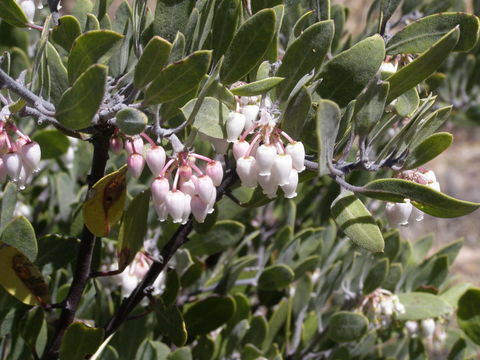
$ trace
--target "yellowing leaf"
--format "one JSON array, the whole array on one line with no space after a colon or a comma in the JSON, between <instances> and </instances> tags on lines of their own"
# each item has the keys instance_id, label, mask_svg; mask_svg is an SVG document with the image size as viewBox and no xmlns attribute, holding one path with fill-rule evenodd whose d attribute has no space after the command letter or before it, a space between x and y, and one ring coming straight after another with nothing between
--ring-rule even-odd
<instances>
[{"instance_id":1,"label":"yellowing leaf","mask_svg":"<svg viewBox=\"0 0 480 360\"><path fill-rule=\"evenodd\" d=\"M111 227L121 219L123 213L126 194L126 178L127 166L125 165L119 170L105 176L96 183L89 191L83 209L83 216L86 227L96 236L106 236L110 231Z\"/></svg>"},{"instance_id":2,"label":"yellowing leaf","mask_svg":"<svg viewBox=\"0 0 480 360\"><path fill-rule=\"evenodd\" d=\"M27 257L14 247L0 241L0 285L4 287L7 292L22 302L28 305L42 305L50 301L48 286L39 270Z\"/></svg>"}]
</instances>

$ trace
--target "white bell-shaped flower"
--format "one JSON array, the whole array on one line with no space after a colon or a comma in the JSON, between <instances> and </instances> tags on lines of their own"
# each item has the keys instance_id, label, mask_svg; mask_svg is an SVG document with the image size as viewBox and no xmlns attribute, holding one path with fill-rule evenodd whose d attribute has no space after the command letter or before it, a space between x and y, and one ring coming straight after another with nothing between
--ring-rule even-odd
<instances>
[{"instance_id":1,"label":"white bell-shaped flower","mask_svg":"<svg viewBox=\"0 0 480 360\"><path fill-rule=\"evenodd\" d=\"M274 145L268 144L262 144L257 148L255 156L259 172L259 176L266 176L270 175L272 168L277 156L277 151Z\"/></svg>"},{"instance_id":2,"label":"white bell-shaped flower","mask_svg":"<svg viewBox=\"0 0 480 360\"><path fill-rule=\"evenodd\" d=\"M242 157L238 159L237 164L236 171L241 181L242 186L249 187L256 187L257 185L258 170L255 158L251 156L246 157Z\"/></svg>"},{"instance_id":3,"label":"white bell-shaped flower","mask_svg":"<svg viewBox=\"0 0 480 360\"><path fill-rule=\"evenodd\" d=\"M210 177L212 181L215 186L219 186L221 184L223 177L223 168L220 162L218 161L213 161L208 163L207 164L205 170L206 174Z\"/></svg>"},{"instance_id":4,"label":"white bell-shaped flower","mask_svg":"<svg viewBox=\"0 0 480 360\"><path fill-rule=\"evenodd\" d=\"M424 218L425 213L419 209L414 206L412 208L411 217L417 221L422 221Z\"/></svg>"},{"instance_id":5,"label":"white bell-shaped flower","mask_svg":"<svg viewBox=\"0 0 480 360\"><path fill-rule=\"evenodd\" d=\"M241 110L245 117L245 130L246 130L250 129L257 120L260 110L259 106L255 105L245 105Z\"/></svg>"},{"instance_id":6,"label":"white bell-shaped flower","mask_svg":"<svg viewBox=\"0 0 480 360\"><path fill-rule=\"evenodd\" d=\"M7 179L7 170L3 161L4 160L0 158L0 183L4 183Z\"/></svg>"},{"instance_id":7,"label":"white bell-shaped flower","mask_svg":"<svg viewBox=\"0 0 480 360\"><path fill-rule=\"evenodd\" d=\"M126 150L128 154L132 154L136 152L136 153L143 154L144 148L144 143L141 137L139 136L135 136L126 140L125 145L125 150Z\"/></svg>"},{"instance_id":8,"label":"white bell-shaped flower","mask_svg":"<svg viewBox=\"0 0 480 360\"><path fill-rule=\"evenodd\" d=\"M435 174L434 171L430 170L429 170L424 173L422 173L423 178L426 179L427 183L430 183L437 182L437 179Z\"/></svg>"},{"instance_id":9,"label":"white bell-shaped flower","mask_svg":"<svg viewBox=\"0 0 480 360\"><path fill-rule=\"evenodd\" d=\"M272 173L277 179L280 186L288 184L289 182L290 173L292 169L292 157L288 154L277 154L272 169Z\"/></svg>"},{"instance_id":10,"label":"white bell-shaped flower","mask_svg":"<svg viewBox=\"0 0 480 360\"><path fill-rule=\"evenodd\" d=\"M153 180L153 181L151 185L151 190L153 201L155 204L159 204L164 202L167 194L170 189L170 187L168 179L164 177L158 177Z\"/></svg>"},{"instance_id":11,"label":"white bell-shaped flower","mask_svg":"<svg viewBox=\"0 0 480 360\"><path fill-rule=\"evenodd\" d=\"M34 1L30 0L25 0L21 2L20 5L25 14L27 18L30 23L33 23L34 15L35 15L36 7Z\"/></svg>"},{"instance_id":12,"label":"white bell-shaped flower","mask_svg":"<svg viewBox=\"0 0 480 360\"><path fill-rule=\"evenodd\" d=\"M139 178L143 171L144 166L145 164L145 160L141 154L137 153L133 153L128 156L127 162L128 168L134 178Z\"/></svg>"},{"instance_id":13,"label":"white bell-shaped flower","mask_svg":"<svg viewBox=\"0 0 480 360\"><path fill-rule=\"evenodd\" d=\"M440 187L440 183L437 181L429 183L428 182L427 186L436 191L439 192L441 191Z\"/></svg>"},{"instance_id":14,"label":"white bell-shaped flower","mask_svg":"<svg viewBox=\"0 0 480 360\"><path fill-rule=\"evenodd\" d=\"M258 182L261 187L262 187L263 191L263 193L268 196L266 197L272 198L276 197L276 193L278 188L278 182L276 178L275 178L273 174L269 174L269 175L262 176L258 176Z\"/></svg>"},{"instance_id":15,"label":"white bell-shaped flower","mask_svg":"<svg viewBox=\"0 0 480 360\"><path fill-rule=\"evenodd\" d=\"M166 156L164 148L161 146L154 146L147 149L146 154L146 162L149 168L154 176L158 176L163 168L165 164L166 160Z\"/></svg>"},{"instance_id":16,"label":"white bell-shaped flower","mask_svg":"<svg viewBox=\"0 0 480 360\"><path fill-rule=\"evenodd\" d=\"M423 337L429 339L433 337L435 330L435 320L431 318L427 319L422 320L420 324Z\"/></svg>"},{"instance_id":17,"label":"white bell-shaped flower","mask_svg":"<svg viewBox=\"0 0 480 360\"><path fill-rule=\"evenodd\" d=\"M250 146L250 144L245 140L237 140L233 145L233 153L235 160L237 160L242 157L245 156Z\"/></svg>"},{"instance_id":18,"label":"white bell-shaped flower","mask_svg":"<svg viewBox=\"0 0 480 360\"><path fill-rule=\"evenodd\" d=\"M160 222L164 222L168 217L168 211L166 203L167 202L157 203L154 202L154 207L157 214Z\"/></svg>"},{"instance_id":19,"label":"white bell-shaped flower","mask_svg":"<svg viewBox=\"0 0 480 360\"><path fill-rule=\"evenodd\" d=\"M178 190L173 190L168 192L165 201L168 213L172 218L174 223L179 223L183 222L185 203L185 194Z\"/></svg>"},{"instance_id":20,"label":"white bell-shaped flower","mask_svg":"<svg viewBox=\"0 0 480 360\"><path fill-rule=\"evenodd\" d=\"M185 194L185 202L184 206L183 219L182 224L186 224L188 220L191 213L191 196L187 194Z\"/></svg>"},{"instance_id":21,"label":"white bell-shaped flower","mask_svg":"<svg viewBox=\"0 0 480 360\"><path fill-rule=\"evenodd\" d=\"M229 115L226 126L227 134L227 141L229 142L233 142L237 140L240 136L242 133L245 126L245 117L243 114L231 111Z\"/></svg>"},{"instance_id":22,"label":"white bell-shaped flower","mask_svg":"<svg viewBox=\"0 0 480 360\"><path fill-rule=\"evenodd\" d=\"M27 143L21 147L21 152L23 163L26 166L34 173L39 172L39 165L41 158L41 150L39 144L36 142L32 141Z\"/></svg>"},{"instance_id":23,"label":"white bell-shaped flower","mask_svg":"<svg viewBox=\"0 0 480 360\"><path fill-rule=\"evenodd\" d=\"M207 175L202 175L198 177L197 177L196 181L194 181L196 191L200 198L206 203L208 203L211 197L213 192L215 191L215 187L211 178Z\"/></svg>"},{"instance_id":24,"label":"white bell-shaped flower","mask_svg":"<svg viewBox=\"0 0 480 360\"><path fill-rule=\"evenodd\" d=\"M416 321L409 320L405 322L405 327L410 335L415 335L418 333L419 327L418 322Z\"/></svg>"},{"instance_id":25,"label":"white bell-shaped flower","mask_svg":"<svg viewBox=\"0 0 480 360\"><path fill-rule=\"evenodd\" d=\"M286 153L290 155L292 158L292 164L293 168L299 172L301 172L306 169L305 168L305 149L303 143L299 142L294 142L296 143L289 143L286 147Z\"/></svg>"},{"instance_id":26,"label":"white bell-shaped flower","mask_svg":"<svg viewBox=\"0 0 480 360\"><path fill-rule=\"evenodd\" d=\"M182 179L181 178L179 187L182 192L189 195L193 197L193 196L197 194L197 192L195 186L196 177L195 175L191 175L193 176L188 180Z\"/></svg>"},{"instance_id":27,"label":"white bell-shaped flower","mask_svg":"<svg viewBox=\"0 0 480 360\"><path fill-rule=\"evenodd\" d=\"M191 211L194 217L197 222L202 223L204 222L206 217L208 214L209 207L207 203L200 199L199 195L194 195L191 199Z\"/></svg>"},{"instance_id":28,"label":"white bell-shaped flower","mask_svg":"<svg viewBox=\"0 0 480 360\"><path fill-rule=\"evenodd\" d=\"M14 182L18 181L19 177L22 167L22 161L20 155L16 152L10 152L3 155L3 161L6 168L7 173L10 179Z\"/></svg>"},{"instance_id":29,"label":"white bell-shaped flower","mask_svg":"<svg viewBox=\"0 0 480 360\"><path fill-rule=\"evenodd\" d=\"M17 183L16 183L19 190L23 190L25 189L28 182L31 174L31 170L28 168L22 165L20 173L18 177Z\"/></svg>"},{"instance_id":30,"label":"white bell-shaped flower","mask_svg":"<svg viewBox=\"0 0 480 360\"><path fill-rule=\"evenodd\" d=\"M214 212L214 206L216 201L217 195L217 193L216 188L214 192L213 192L211 197L207 205L208 205L208 214L210 214Z\"/></svg>"},{"instance_id":31,"label":"white bell-shaped flower","mask_svg":"<svg viewBox=\"0 0 480 360\"><path fill-rule=\"evenodd\" d=\"M394 311L394 307L392 302L390 298L384 298L381 303L380 305L381 311L381 313L387 316L392 316Z\"/></svg>"},{"instance_id":32,"label":"white bell-shaped flower","mask_svg":"<svg viewBox=\"0 0 480 360\"><path fill-rule=\"evenodd\" d=\"M285 198L293 198L297 196L296 187L297 189L299 179L298 174L298 172L294 169L292 169L290 173L289 180L288 184L281 186L282 189L284 193Z\"/></svg>"},{"instance_id":33,"label":"white bell-shaped flower","mask_svg":"<svg viewBox=\"0 0 480 360\"><path fill-rule=\"evenodd\" d=\"M387 202L385 209L386 216L389 223L391 227L396 227L400 225L408 225L408 220L412 212L413 207L409 199L405 199L405 203L395 203Z\"/></svg>"}]
</instances>

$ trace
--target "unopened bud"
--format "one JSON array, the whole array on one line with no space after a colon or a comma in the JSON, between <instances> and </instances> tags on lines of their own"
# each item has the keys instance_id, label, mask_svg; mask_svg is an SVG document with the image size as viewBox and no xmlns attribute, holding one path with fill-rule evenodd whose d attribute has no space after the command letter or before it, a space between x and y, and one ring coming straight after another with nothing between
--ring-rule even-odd
<instances>
[{"instance_id":1,"label":"unopened bud","mask_svg":"<svg viewBox=\"0 0 480 360\"><path fill-rule=\"evenodd\" d=\"M249 187L257 187L257 177L258 171L255 158L250 156L248 157L242 157L238 159L237 164L236 171L241 181L242 186Z\"/></svg>"},{"instance_id":2,"label":"unopened bud","mask_svg":"<svg viewBox=\"0 0 480 360\"><path fill-rule=\"evenodd\" d=\"M25 144L21 147L21 153L24 164L34 173L39 171L39 165L41 158L41 150L39 144L36 142L32 141Z\"/></svg>"},{"instance_id":3,"label":"unopened bud","mask_svg":"<svg viewBox=\"0 0 480 360\"><path fill-rule=\"evenodd\" d=\"M146 161L149 168L154 176L158 176L162 170L165 164L166 158L165 149L161 146L154 146L146 150Z\"/></svg>"},{"instance_id":4,"label":"unopened bud","mask_svg":"<svg viewBox=\"0 0 480 360\"><path fill-rule=\"evenodd\" d=\"M139 178L143 171L144 166L145 164L145 160L141 154L137 153L133 153L128 156L127 162L128 168L134 178Z\"/></svg>"},{"instance_id":5,"label":"unopened bud","mask_svg":"<svg viewBox=\"0 0 480 360\"><path fill-rule=\"evenodd\" d=\"M274 164L272 168L272 172L277 179L280 186L288 184L289 182L290 173L292 169L292 157L288 154L277 154Z\"/></svg>"},{"instance_id":6,"label":"unopened bud","mask_svg":"<svg viewBox=\"0 0 480 360\"><path fill-rule=\"evenodd\" d=\"M133 137L128 139L125 143L125 150L126 150L128 154L139 153L139 154L143 154L144 146L143 139L139 136L135 136Z\"/></svg>"},{"instance_id":7,"label":"unopened bud","mask_svg":"<svg viewBox=\"0 0 480 360\"><path fill-rule=\"evenodd\" d=\"M192 170L191 166L185 165L183 165L179 167L179 175L181 179L185 180L189 180L192 176L193 173Z\"/></svg>"},{"instance_id":8,"label":"unopened bud","mask_svg":"<svg viewBox=\"0 0 480 360\"><path fill-rule=\"evenodd\" d=\"M157 177L159 178L155 178L151 185L151 190L153 201L155 204L159 204L164 202L165 200L170 187L169 184L168 179L164 177Z\"/></svg>"},{"instance_id":9,"label":"unopened bud","mask_svg":"<svg viewBox=\"0 0 480 360\"><path fill-rule=\"evenodd\" d=\"M110 150L117 155L120 154L123 148L123 140L118 136L112 136L110 140Z\"/></svg>"},{"instance_id":10,"label":"unopened bud","mask_svg":"<svg viewBox=\"0 0 480 360\"><path fill-rule=\"evenodd\" d=\"M396 227L400 225L408 225L408 220L412 212L413 207L409 199L405 199L405 203L395 203L387 202L385 210L386 216L389 223L391 227Z\"/></svg>"},{"instance_id":11,"label":"unopened bud","mask_svg":"<svg viewBox=\"0 0 480 360\"><path fill-rule=\"evenodd\" d=\"M259 172L259 176L266 176L270 175L273 165L276 159L277 153L276 148L272 145L261 144L256 151L255 157L257 165Z\"/></svg>"},{"instance_id":12,"label":"unopened bud","mask_svg":"<svg viewBox=\"0 0 480 360\"><path fill-rule=\"evenodd\" d=\"M197 194L197 192L195 188L196 177L195 175L191 175L193 176L188 180L180 179L180 183L179 187L182 192L191 196L193 196Z\"/></svg>"},{"instance_id":13,"label":"unopened bud","mask_svg":"<svg viewBox=\"0 0 480 360\"><path fill-rule=\"evenodd\" d=\"M302 143L300 142L294 142L296 143L291 143L287 145L285 150L287 154L289 154L292 158L292 164L293 168L299 172L301 172L306 169L304 165L305 161L305 149Z\"/></svg>"},{"instance_id":14,"label":"unopened bud","mask_svg":"<svg viewBox=\"0 0 480 360\"><path fill-rule=\"evenodd\" d=\"M245 116L242 114L235 112L230 112L229 117L227 120L226 128L227 132L227 141L229 142L233 142L237 140L242 133L245 126Z\"/></svg>"},{"instance_id":15,"label":"unopened bud","mask_svg":"<svg viewBox=\"0 0 480 360\"><path fill-rule=\"evenodd\" d=\"M250 146L250 145L247 141L243 140L239 140L235 142L233 146L233 154L235 159L237 160L246 155L247 152Z\"/></svg>"},{"instance_id":16,"label":"unopened bud","mask_svg":"<svg viewBox=\"0 0 480 360\"><path fill-rule=\"evenodd\" d=\"M172 218L174 223L179 223L183 222L184 211L185 205L185 194L178 190L172 190L167 193L165 202L166 204L167 210L169 214Z\"/></svg>"},{"instance_id":17,"label":"unopened bud","mask_svg":"<svg viewBox=\"0 0 480 360\"><path fill-rule=\"evenodd\" d=\"M220 162L218 161L212 161L207 164L205 170L206 174L210 177L212 181L215 186L219 186L221 184L223 177L223 168Z\"/></svg>"},{"instance_id":18,"label":"unopened bud","mask_svg":"<svg viewBox=\"0 0 480 360\"><path fill-rule=\"evenodd\" d=\"M202 175L197 178L194 182L196 191L200 198L206 203L208 203L211 198L212 194L215 190L215 188L212 179L207 175Z\"/></svg>"}]
</instances>

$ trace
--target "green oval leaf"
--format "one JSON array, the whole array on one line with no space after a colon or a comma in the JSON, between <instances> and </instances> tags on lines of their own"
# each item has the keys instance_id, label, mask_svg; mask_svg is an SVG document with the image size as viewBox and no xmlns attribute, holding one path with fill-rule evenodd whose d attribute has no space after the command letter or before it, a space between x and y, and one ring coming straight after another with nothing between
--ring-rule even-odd
<instances>
[{"instance_id":1,"label":"green oval leaf","mask_svg":"<svg viewBox=\"0 0 480 360\"><path fill-rule=\"evenodd\" d=\"M410 169L415 168L422 165L435 158L444 151L452 144L453 140L453 135L449 133L445 132L441 132L432 135L428 137L410 152L408 156L405 164L402 169Z\"/></svg>"},{"instance_id":2,"label":"green oval leaf","mask_svg":"<svg viewBox=\"0 0 480 360\"><path fill-rule=\"evenodd\" d=\"M333 21L327 20L312 25L302 32L300 36L288 46L279 68L277 72L277 76L286 78L282 85L278 90L277 94L279 99L283 101L287 100L291 92L300 79L314 69L319 69L326 55L330 49L334 33L334 26Z\"/></svg>"},{"instance_id":3,"label":"green oval leaf","mask_svg":"<svg viewBox=\"0 0 480 360\"><path fill-rule=\"evenodd\" d=\"M26 24L28 24L28 20L25 14L19 4L14 0L2 0L0 3L0 18L11 25L15 27L26 27Z\"/></svg>"},{"instance_id":4,"label":"green oval leaf","mask_svg":"<svg viewBox=\"0 0 480 360\"><path fill-rule=\"evenodd\" d=\"M3 231L7 225L13 218L13 213L14 215L15 208L17 201L17 196L18 192L15 184L11 182L8 182L4 189L1 200L0 219L0 236Z\"/></svg>"},{"instance_id":5,"label":"green oval leaf","mask_svg":"<svg viewBox=\"0 0 480 360\"><path fill-rule=\"evenodd\" d=\"M433 74L455 47L458 42L460 31L457 27L445 35L428 50L409 64L399 70L386 79L390 84L390 91L386 102L389 103Z\"/></svg>"},{"instance_id":6,"label":"green oval leaf","mask_svg":"<svg viewBox=\"0 0 480 360\"><path fill-rule=\"evenodd\" d=\"M9 222L1 234L0 241L6 244L14 247L24 254L31 262L34 262L37 256L38 248L34 229L30 222L25 217L21 216Z\"/></svg>"},{"instance_id":7,"label":"green oval leaf","mask_svg":"<svg viewBox=\"0 0 480 360\"><path fill-rule=\"evenodd\" d=\"M367 135L373 126L378 123L384 113L386 99L389 91L389 82L379 81L371 82L365 91L361 94L360 94L355 103L354 120L355 129L356 133L363 136Z\"/></svg>"},{"instance_id":8,"label":"green oval leaf","mask_svg":"<svg viewBox=\"0 0 480 360\"><path fill-rule=\"evenodd\" d=\"M156 314L158 318L158 323L159 331L163 334L168 336L176 346L182 346L186 343L188 335L185 325L184 319L180 311L175 305L165 306L160 299L156 308Z\"/></svg>"},{"instance_id":9,"label":"green oval leaf","mask_svg":"<svg viewBox=\"0 0 480 360\"><path fill-rule=\"evenodd\" d=\"M426 51L442 37L456 27L459 26L460 30L460 37L454 51L468 51L472 49L478 41L479 35L479 27L480 23L476 15L464 13L452 12L450 13L440 13L431 15L420 19L408 25L396 34L388 41L386 49L388 55L394 55L408 53L422 53Z\"/></svg>"},{"instance_id":10,"label":"green oval leaf","mask_svg":"<svg viewBox=\"0 0 480 360\"><path fill-rule=\"evenodd\" d=\"M228 120L229 111L228 107L213 97L205 97L197 113L193 122L193 127L204 134L212 137L222 139L226 137L224 124ZM180 109L187 119L188 119L193 110L198 99L193 99Z\"/></svg>"},{"instance_id":11,"label":"green oval leaf","mask_svg":"<svg viewBox=\"0 0 480 360\"><path fill-rule=\"evenodd\" d=\"M282 113L281 128L287 133L294 139L299 139L302 133L312 105L312 101L311 96L308 90L303 86L289 101L284 112Z\"/></svg>"},{"instance_id":12,"label":"green oval leaf","mask_svg":"<svg viewBox=\"0 0 480 360\"><path fill-rule=\"evenodd\" d=\"M65 91L69 86L68 77L67 71L64 65L60 56L54 46L49 42L47 42L45 56L46 54L46 60L50 77L50 96L54 104L58 104L61 97Z\"/></svg>"},{"instance_id":13,"label":"green oval leaf","mask_svg":"<svg viewBox=\"0 0 480 360\"><path fill-rule=\"evenodd\" d=\"M222 0L215 8L215 12L212 27L212 42L214 54L214 58L217 59L224 54L233 39L238 23L240 16L241 4L240 0Z\"/></svg>"},{"instance_id":14,"label":"green oval leaf","mask_svg":"<svg viewBox=\"0 0 480 360\"><path fill-rule=\"evenodd\" d=\"M416 89L417 88L413 88L400 95L394 105L396 112L403 117L408 117L412 115L418 107L420 103L419 95Z\"/></svg>"},{"instance_id":15,"label":"green oval leaf","mask_svg":"<svg viewBox=\"0 0 480 360\"><path fill-rule=\"evenodd\" d=\"M447 218L457 217L466 215L474 211L480 207L480 204L456 199L440 192L434 190L427 186L401 179L377 179L365 185L365 190L362 194L370 197L386 201L401 202L406 198L410 199L415 202L415 206L424 212L436 217Z\"/></svg>"},{"instance_id":16,"label":"green oval leaf","mask_svg":"<svg viewBox=\"0 0 480 360\"><path fill-rule=\"evenodd\" d=\"M372 267L368 273L364 283L363 292L364 294L368 294L372 292L378 288L382 284L386 277L388 273L389 267L389 262L388 258L382 258Z\"/></svg>"},{"instance_id":17,"label":"green oval leaf","mask_svg":"<svg viewBox=\"0 0 480 360\"><path fill-rule=\"evenodd\" d=\"M372 252L383 252L384 248L384 240L381 232L371 214L362 202L350 191L343 191L333 202L331 206L331 212L335 221L350 239L356 244Z\"/></svg>"},{"instance_id":18,"label":"green oval leaf","mask_svg":"<svg viewBox=\"0 0 480 360\"><path fill-rule=\"evenodd\" d=\"M96 30L87 32L79 36L74 42L69 54L67 67L70 84L72 83L91 65L104 61L112 54L112 49L123 39L123 35L117 33L109 30Z\"/></svg>"},{"instance_id":19,"label":"green oval leaf","mask_svg":"<svg viewBox=\"0 0 480 360\"><path fill-rule=\"evenodd\" d=\"M66 136L57 130L43 130L36 132L32 139L40 144L41 150L41 156L43 160L48 159L57 158L66 153L70 145L70 142Z\"/></svg>"},{"instance_id":20,"label":"green oval leaf","mask_svg":"<svg viewBox=\"0 0 480 360\"><path fill-rule=\"evenodd\" d=\"M333 340L337 342L347 342L359 340L366 332L368 327L368 321L366 317L362 314L345 311L341 311L335 313L330 319L328 329L328 336Z\"/></svg>"},{"instance_id":21,"label":"green oval leaf","mask_svg":"<svg viewBox=\"0 0 480 360\"><path fill-rule=\"evenodd\" d=\"M478 345L480 345L480 307L478 306L480 302L480 289L476 288L473 288L466 291L462 296L459 301L459 306L457 312L457 322L460 327L470 339Z\"/></svg>"},{"instance_id":22,"label":"green oval leaf","mask_svg":"<svg viewBox=\"0 0 480 360\"><path fill-rule=\"evenodd\" d=\"M224 297L220 296L212 296L194 303L186 312L184 316L186 325L189 335L193 336L205 334L216 329L226 323L234 313L235 309L235 301L229 296Z\"/></svg>"},{"instance_id":23,"label":"green oval leaf","mask_svg":"<svg viewBox=\"0 0 480 360\"><path fill-rule=\"evenodd\" d=\"M426 292L413 292L409 293L398 294L398 298L405 308L405 313L396 315L399 320L421 320L429 318L434 318L451 313L453 309L449 304L440 297Z\"/></svg>"},{"instance_id":24,"label":"green oval leaf","mask_svg":"<svg viewBox=\"0 0 480 360\"><path fill-rule=\"evenodd\" d=\"M154 79L158 72L162 70L164 66L167 62L172 48L172 44L166 40L158 36L155 36L150 39L136 65L134 75L134 83L136 88L140 89L147 85Z\"/></svg>"},{"instance_id":25,"label":"green oval leaf","mask_svg":"<svg viewBox=\"0 0 480 360\"><path fill-rule=\"evenodd\" d=\"M326 63L320 75L323 80L317 91L321 97L333 100L341 107L345 106L359 95L362 90L375 75L383 62L385 55L385 46L383 38L378 35L374 35L359 42L347 50L340 53Z\"/></svg>"},{"instance_id":26,"label":"green oval leaf","mask_svg":"<svg viewBox=\"0 0 480 360\"><path fill-rule=\"evenodd\" d=\"M249 73L264 56L274 36L275 32L276 15L274 9L264 9L255 14L242 24L235 35L226 52L223 64L220 73L220 78L223 83L230 84L240 79Z\"/></svg>"},{"instance_id":27,"label":"green oval leaf","mask_svg":"<svg viewBox=\"0 0 480 360\"><path fill-rule=\"evenodd\" d=\"M52 29L52 40L63 48L69 53L75 41L81 34L81 26L79 21L74 16L66 15L59 18L59 24Z\"/></svg>"},{"instance_id":28,"label":"green oval leaf","mask_svg":"<svg viewBox=\"0 0 480 360\"><path fill-rule=\"evenodd\" d=\"M130 135L136 135L142 132L145 128L148 122L148 118L143 112L133 108L125 108L116 113L116 123L123 133Z\"/></svg>"},{"instance_id":29,"label":"green oval leaf","mask_svg":"<svg viewBox=\"0 0 480 360\"><path fill-rule=\"evenodd\" d=\"M198 85L208 71L211 58L211 51L202 51L195 52L189 56L164 68L155 78L147 89L145 96L145 104L157 104L173 100L185 94L190 91Z\"/></svg>"},{"instance_id":30,"label":"green oval leaf","mask_svg":"<svg viewBox=\"0 0 480 360\"><path fill-rule=\"evenodd\" d=\"M103 99L104 95L107 77L107 67L103 65L92 65L76 80L72 87L65 92L60 100L57 110L56 117L58 121L67 128L75 130L89 126L93 117L96 113Z\"/></svg>"},{"instance_id":31,"label":"green oval leaf","mask_svg":"<svg viewBox=\"0 0 480 360\"><path fill-rule=\"evenodd\" d=\"M334 152L335 142L339 128L341 118L340 109L337 104L329 100L319 100L316 115L316 130L319 158L319 175L322 176L330 173L328 164L331 166Z\"/></svg>"},{"instance_id":32,"label":"green oval leaf","mask_svg":"<svg viewBox=\"0 0 480 360\"><path fill-rule=\"evenodd\" d=\"M235 88L230 90L234 95L243 96L249 96L260 95L265 93L275 87L282 82L283 82L284 78L278 77L269 77L264 79L246 84Z\"/></svg>"},{"instance_id":33,"label":"green oval leaf","mask_svg":"<svg viewBox=\"0 0 480 360\"><path fill-rule=\"evenodd\" d=\"M83 360L90 355L94 354L103 341L104 331L102 328L92 328L78 321L71 324L67 329L61 343L59 356L60 360Z\"/></svg>"},{"instance_id":34,"label":"green oval leaf","mask_svg":"<svg viewBox=\"0 0 480 360\"><path fill-rule=\"evenodd\" d=\"M258 288L262 290L275 290L282 289L288 286L294 278L294 273L291 268L286 265L282 264L278 264L269 267L263 270L258 280Z\"/></svg>"}]
</instances>

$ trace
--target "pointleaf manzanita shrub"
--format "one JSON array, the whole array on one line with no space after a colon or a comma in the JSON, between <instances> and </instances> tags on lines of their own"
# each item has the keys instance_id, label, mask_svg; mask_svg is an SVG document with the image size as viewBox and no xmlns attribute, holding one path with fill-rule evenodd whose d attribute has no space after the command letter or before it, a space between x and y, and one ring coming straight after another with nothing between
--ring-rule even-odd
<instances>
[{"instance_id":1,"label":"pointleaf manzanita shrub","mask_svg":"<svg viewBox=\"0 0 480 360\"><path fill-rule=\"evenodd\" d=\"M456 239L432 255L433 234L412 242L401 237L398 228L430 216L452 218L470 214L480 205L448 196L427 163L452 145L452 134L439 131L447 120L475 113L479 21L460 1L370 1L366 28L352 35L344 27L350 9L328 0L176 0L157 0L150 9L144 1L120 2L114 13L109 1L76 0L65 14L57 0L47 2L0 0L0 181L2 185L0 220L0 359L375 359L417 359L449 354L449 359L475 358L480 338L480 290L449 278L449 270L463 243Z\"/></svg>"}]
</instances>

